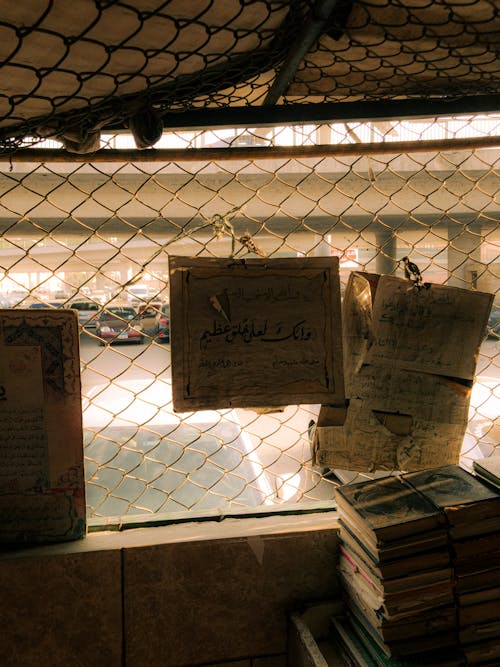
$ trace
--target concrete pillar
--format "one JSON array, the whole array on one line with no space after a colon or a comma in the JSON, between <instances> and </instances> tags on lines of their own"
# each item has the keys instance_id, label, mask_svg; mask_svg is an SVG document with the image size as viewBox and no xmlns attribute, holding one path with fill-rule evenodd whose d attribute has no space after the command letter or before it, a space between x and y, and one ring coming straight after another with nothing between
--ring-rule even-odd
<instances>
[{"instance_id":1,"label":"concrete pillar","mask_svg":"<svg viewBox=\"0 0 500 667\"><path fill-rule=\"evenodd\" d=\"M397 252L397 239L392 230L386 229L377 229L374 235L375 237L374 242L376 247L374 260L370 261L367 266L367 271L372 271L379 274L395 274L398 267Z\"/></svg>"},{"instance_id":2,"label":"concrete pillar","mask_svg":"<svg viewBox=\"0 0 500 667\"><path fill-rule=\"evenodd\" d=\"M459 287L471 288L477 286L477 277L481 275L485 268L481 263L481 226L479 223L465 224L460 224L450 224L448 228L448 239L449 241L447 253L449 280L448 278L447 284Z\"/></svg>"},{"instance_id":3,"label":"concrete pillar","mask_svg":"<svg viewBox=\"0 0 500 667\"><path fill-rule=\"evenodd\" d=\"M131 279L134 274L134 270L135 266L130 262L125 263L120 269L120 280L122 285L126 283ZM135 269L136 271L139 269Z\"/></svg>"},{"instance_id":4,"label":"concrete pillar","mask_svg":"<svg viewBox=\"0 0 500 667\"><path fill-rule=\"evenodd\" d=\"M315 256L330 256L332 247L330 241L330 234L325 237L316 234L314 238L315 244L311 254Z\"/></svg>"},{"instance_id":5,"label":"concrete pillar","mask_svg":"<svg viewBox=\"0 0 500 667\"><path fill-rule=\"evenodd\" d=\"M106 278L103 274L99 273L96 274L95 284L95 288L98 290L104 290L107 288L107 284L108 282Z\"/></svg>"},{"instance_id":6,"label":"concrete pillar","mask_svg":"<svg viewBox=\"0 0 500 667\"><path fill-rule=\"evenodd\" d=\"M330 125L324 124L326 125L320 125L318 129L317 135L318 141L322 145L331 143L331 129Z\"/></svg>"}]
</instances>

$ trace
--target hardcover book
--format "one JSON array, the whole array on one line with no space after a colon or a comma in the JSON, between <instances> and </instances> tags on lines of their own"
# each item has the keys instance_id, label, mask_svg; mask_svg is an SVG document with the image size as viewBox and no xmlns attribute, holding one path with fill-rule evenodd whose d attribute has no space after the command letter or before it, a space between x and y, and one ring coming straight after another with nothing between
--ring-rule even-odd
<instances>
[{"instance_id":1,"label":"hardcover book","mask_svg":"<svg viewBox=\"0 0 500 667\"><path fill-rule=\"evenodd\" d=\"M441 563L434 552L430 552L431 556L423 565L429 569L422 569L422 558L429 554L420 554L413 558L397 559L392 563L402 565L398 570L398 576L386 577L382 576L379 568L373 563L369 562L358 552L344 542L340 544L339 564L345 558L354 570L360 573L370 581L375 587L388 593L394 593L432 584L439 582L451 582L453 578L453 571L447 559L443 558Z\"/></svg>"},{"instance_id":2,"label":"hardcover book","mask_svg":"<svg viewBox=\"0 0 500 667\"><path fill-rule=\"evenodd\" d=\"M351 591L363 598L366 604L389 620L401 618L419 611L454 603L454 597L451 570L449 570L448 577L429 582L412 582L409 576L406 581L406 585L398 590L388 590L380 580L370 576L342 553L339 560L339 571L343 588L349 593Z\"/></svg>"},{"instance_id":3,"label":"hardcover book","mask_svg":"<svg viewBox=\"0 0 500 667\"><path fill-rule=\"evenodd\" d=\"M422 539L415 543L414 541L400 545L394 544L386 549L381 549L371 552L361 538L357 536L340 520L340 536L344 543L366 562L381 579L390 579L421 571L426 571L449 566L451 562L446 536L439 532L430 539Z\"/></svg>"},{"instance_id":4,"label":"hardcover book","mask_svg":"<svg viewBox=\"0 0 500 667\"><path fill-rule=\"evenodd\" d=\"M454 563L456 567L462 563L471 562L475 562L480 565L480 560L489 559L497 558L500 551L500 530L496 532L484 535L480 535L466 539L453 541L451 545L454 556Z\"/></svg>"},{"instance_id":5,"label":"hardcover book","mask_svg":"<svg viewBox=\"0 0 500 667\"><path fill-rule=\"evenodd\" d=\"M355 604L349 604L348 613L354 617L389 656L405 656L445 646L456 646L456 612L452 606L436 609L433 614L427 612L407 618L402 621L382 623L376 614Z\"/></svg>"},{"instance_id":6,"label":"hardcover book","mask_svg":"<svg viewBox=\"0 0 500 667\"><path fill-rule=\"evenodd\" d=\"M463 650L467 660L467 665L481 665L484 667L497 667L500 663L500 643L497 636L493 639L464 645Z\"/></svg>"},{"instance_id":7,"label":"hardcover book","mask_svg":"<svg viewBox=\"0 0 500 667\"><path fill-rule=\"evenodd\" d=\"M458 650L458 641L469 641L470 656L489 656L492 635L500 618L500 529L500 493L458 465L451 465L341 486L337 490L341 542L339 561L339 572L347 610L386 656L405 656L409 653L449 645Z\"/></svg>"},{"instance_id":8,"label":"hardcover book","mask_svg":"<svg viewBox=\"0 0 500 667\"><path fill-rule=\"evenodd\" d=\"M459 595L468 592L480 590L491 586L498 587L500 586L500 559L499 557L497 564L488 569L478 569L474 572L464 574L455 572L455 586L456 590ZM481 568L480 562L476 567Z\"/></svg>"},{"instance_id":9,"label":"hardcover book","mask_svg":"<svg viewBox=\"0 0 500 667\"><path fill-rule=\"evenodd\" d=\"M341 584L344 591L349 596L360 596L366 605L389 621L397 621L412 617L416 613L426 611L432 613L436 606L450 605L454 603L453 589L451 583L438 583L423 587L409 589L404 592L392 594L381 594L360 576L353 573L348 573L344 571L341 575Z\"/></svg>"},{"instance_id":10,"label":"hardcover book","mask_svg":"<svg viewBox=\"0 0 500 667\"><path fill-rule=\"evenodd\" d=\"M374 665L382 667L390 662L391 658L387 657L374 641L370 637L370 641L374 644L374 656L365 645L365 644L354 631L347 618L343 617L334 617L331 619L332 635L333 640L338 649L341 656L349 667L371 667ZM377 660L376 652L380 653L380 660Z\"/></svg>"},{"instance_id":11,"label":"hardcover book","mask_svg":"<svg viewBox=\"0 0 500 667\"><path fill-rule=\"evenodd\" d=\"M432 469L403 475L403 479L428 498L437 507L446 514L450 535L455 539L491 532L500 529L500 492L492 488L458 465L448 465Z\"/></svg>"},{"instance_id":12,"label":"hardcover book","mask_svg":"<svg viewBox=\"0 0 500 667\"><path fill-rule=\"evenodd\" d=\"M465 658L459 649L450 647L438 648L428 652L421 652L401 658L391 657L386 654L361 623L357 622L355 618L335 617L331 620L334 636L342 652L348 661L356 667L460 667L465 664Z\"/></svg>"},{"instance_id":13,"label":"hardcover book","mask_svg":"<svg viewBox=\"0 0 500 667\"><path fill-rule=\"evenodd\" d=\"M458 602L460 606L465 606L489 601L496 600L499 610L498 617L500 621L500 585L495 586L493 583L491 586L476 589L464 592L464 591L457 593Z\"/></svg>"},{"instance_id":14,"label":"hardcover book","mask_svg":"<svg viewBox=\"0 0 500 667\"><path fill-rule=\"evenodd\" d=\"M475 643L500 637L500 619L485 623L473 624L459 629L459 642L464 645L466 644Z\"/></svg>"},{"instance_id":15,"label":"hardcover book","mask_svg":"<svg viewBox=\"0 0 500 667\"><path fill-rule=\"evenodd\" d=\"M391 476L354 484L341 485L335 490L335 494L340 518L352 528L359 531L376 547L395 541L436 530L446 533L446 522L443 513L428 499L400 476Z\"/></svg>"},{"instance_id":16,"label":"hardcover book","mask_svg":"<svg viewBox=\"0 0 500 667\"><path fill-rule=\"evenodd\" d=\"M461 628L466 626L498 621L500 614L500 599L494 599L474 604L458 607L458 623Z\"/></svg>"},{"instance_id":17,"label":"hardcover book","mask_svg":"<svg viewBox=\"0 0 500 667\"><path fill-rule=\"evenodd\" d=\"M9 310L0 310L0 417L2 437L0 441L0 542L6 544L28 544L65 541L82 537L86 530L86 508L85 503L78 319L74 310Z\"/></svg>"},{"instance_id":18,"label":"hardcover book","mask_svg":"<svg viewBox=\"0 0 500 667\"><path fill-rule=\"evenodd\" d=\"M456 556L453 562L453 567L456 577L465 577L469 575L475 575L486 570L496 568L500 568L500 548L495 548L481 552L479 558L475 556L474 550L469 544L474 540L467 540L469 554L457 559ZM486 545L482 549L489 549Z\"/></svg>"}]
</instances>

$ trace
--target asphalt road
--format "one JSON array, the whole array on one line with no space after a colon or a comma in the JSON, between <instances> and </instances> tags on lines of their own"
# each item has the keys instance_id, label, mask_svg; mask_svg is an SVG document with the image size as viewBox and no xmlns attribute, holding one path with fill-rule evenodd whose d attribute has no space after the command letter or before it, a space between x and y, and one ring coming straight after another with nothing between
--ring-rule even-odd
<instances>
[{"instance_id":1,"label":"asphalt road","mask_svg":"<svg viewBox=\"0 0 500 667\"><path fill-rule=\"evenodd\" d=\"M251 410L202 411L183 414L174 413L171 401L171 367L170 344L124 344L102 347L90 336L82 334L80 344L84 426L88 443L86 449L89 505L97 515L131 514L145 512L174 512L189 509L198 511L227 509L227 498L231 498L231 507L236 508L333 499L334 484L321 476L320 471L311 467L307 428L310 419L316 417L319 406L287 406L283 412L260 415ZM465 462L490 454L500 434L500 342L488 340L483 343L477 365L477 376L471 399L470 420L462 452ZM123 484L123 474L134 479L134 483Z\"/></svg>"}]
</instances>

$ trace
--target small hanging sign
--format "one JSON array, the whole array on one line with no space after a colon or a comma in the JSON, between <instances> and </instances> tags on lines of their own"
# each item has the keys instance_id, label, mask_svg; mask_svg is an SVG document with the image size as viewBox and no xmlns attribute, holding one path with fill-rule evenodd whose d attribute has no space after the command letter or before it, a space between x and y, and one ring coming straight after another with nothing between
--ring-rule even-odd
<instances>
[{"instance_id":1,"label":"small hanging sign","mask_svg":"<svg viewBox=\"0 0 500 667\"><path fill-rule=\"evenodd\" d=\"M331 403L344 398L339 267L338 257L258 259L231 259L170 257L170 285L173 405L175 411L313 403Z\"/></svg>"},{"instance_id":2,"label":"small hanging sign","mask_svg":"<svg viewBox=\"0 0 500 667\"><path fill-rule=\"evenodd\" d=\"M473 381L478 356L493 298L492 294L444 285L424 283L416 265L408 261L405 265L406 280L392 276L357 272L351 272L343 303L343 320L345 360L344 367L347 405L322 406L313 439L315 463L322 466L370 473L379 470L411 471L458 463L466 429Z\"/></svg>"}]
</instances>

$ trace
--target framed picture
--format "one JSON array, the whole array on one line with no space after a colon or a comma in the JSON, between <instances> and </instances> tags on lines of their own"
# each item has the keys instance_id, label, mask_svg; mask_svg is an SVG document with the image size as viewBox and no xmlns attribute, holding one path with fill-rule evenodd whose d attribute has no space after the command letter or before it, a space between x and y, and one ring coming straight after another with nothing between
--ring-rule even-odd
<instances>
[{"instance_id":1,"label":"framed picture","mask_svg":"<svg viewBox=\"0 0 500 667\"><path fill-rule=\"evenodd\" d=\"M237 259L170 257L170 293L173 407L178 412L205 409L274 406L293 404L328 403L344 399L340 286L338 257L258 259Z\"/></svg>"},{"instance_id":2,"label":"framed picture","mask_svg":"<svg viewBox=\"0 0 500 667\"><path fill-rule=\"evenodd\" d=\"M71 310L14 310L0 310L0 423L2 434L0 445L0 543L24 544L65 541L82 537L86 531L80 366L79 361L79 332L76 312Z\"/></svg>"}]
</instances>

